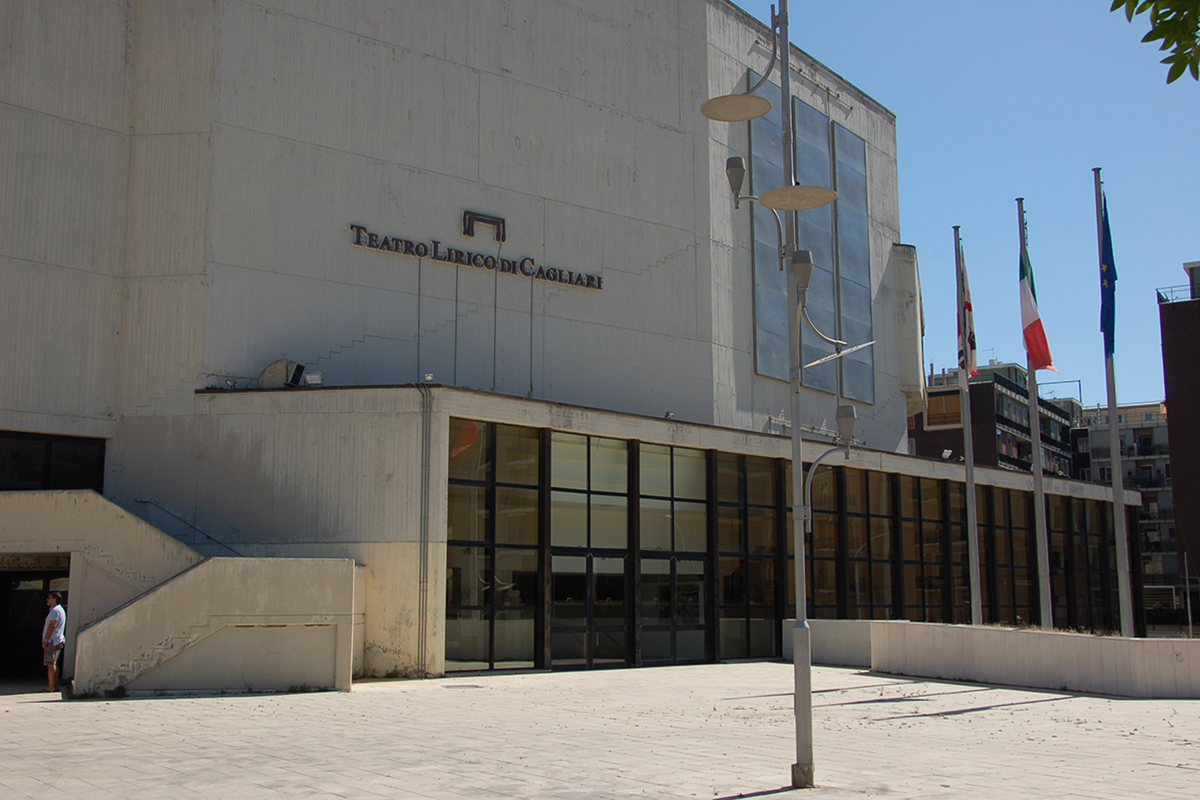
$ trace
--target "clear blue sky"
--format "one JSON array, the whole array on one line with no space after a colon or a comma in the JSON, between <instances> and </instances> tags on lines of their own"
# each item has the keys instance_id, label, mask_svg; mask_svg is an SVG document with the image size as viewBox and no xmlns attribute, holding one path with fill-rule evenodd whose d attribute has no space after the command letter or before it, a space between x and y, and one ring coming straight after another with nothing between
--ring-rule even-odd
<instances>
[{"instance_id":1,"label":"clear blue sky","mask_svg":"<svg viewBox=\"0 0 1200 800\"><path fill-rule=\"evenodd\" d=\"M1107 403L1102 339L1099 329L1099 285L1092 167L1101 167L1108 201L1118 274L1116 368L1119 403L1163 400L1161 348L1155 288L1186 284L1183 261L1200 261L1200 86L1189 75L1168 86L1157 45L1140 43L1149 23L1108 11L1109 0L1020 0L984 2L856 0L790 1L791 41L897 114L902 241L917 248L926 314L926 366L951 367L956 362L953 225L960 225L973 297L980 357L1025 364L1019 310L1017 197L1025 197L1029 249L1042 317L1059 375L1041 370L1038 381L1080 380L1084 404ZM745 0L737 3L756 17L769 21L770 3ZM1078 396L1078 385L1044 386L1042 396Z\"/></svg>"}]
</instances>

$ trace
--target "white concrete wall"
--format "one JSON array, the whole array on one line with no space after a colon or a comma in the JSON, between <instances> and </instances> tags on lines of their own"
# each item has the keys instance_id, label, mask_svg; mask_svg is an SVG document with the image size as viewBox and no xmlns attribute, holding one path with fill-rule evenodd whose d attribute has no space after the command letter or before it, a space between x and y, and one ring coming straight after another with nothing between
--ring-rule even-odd
<instances>
[{"instance_id":1,"label":"white concrete wall","mask_svg":"<svg viewBox=\"0 0 1200 800\"><path fill-rule=\"evenodd\" d=\"M0 553L71 553L67 610L66 643L63 666L73 664L77 629L201 561L202 555L89 490L50 492L0 492Z\"/></svg>"},{"instance_id":2,"label":"white concrete wall","mask_svg":"<svg viewBox=\"0 0 1200 800\"><path fill-rule=\"evenodd\" d=\"M248 556L351 558L366 570L361 673L372 677L393 673L418 678L443 672L444 582L448 414L435 408L429 419L431 478L426 488L422 483L422 439L425 430L420 393L415 389L324 390L202 394L195 398L196 416L146 416L125 421L125 434L110 447L107 490L115 502L138 513L152 513L138 498L153 498L199 528ZM169 531L195 535L186 526L155 512L154 521Z\"/></svg>"},{"instance_id":3,"label":"white concrete wall","mask_svg":"<svg viewBox=\"0 0 1200 800\"><path fill-rule=\"evenodd\" d=\"M621 0L598 4L533 0L487 3L301 2L88 0L70 7L4 0L6 42L0 76L0 136L15 143L0 163L0 252L1 331L12 344L5 371L14 381L0 403L0 427L121 437L120 418L193 413L192 390L233 380L249 386L267 363L283 355L323 372L329 385L405 383L433 372L435 381L617 410L758 430L787 403L785 383L753 375L753 303L747 214L732 209L722 167L726 155L746 150L747 126L710 124L697 110L707 96L732 90L749 67L764 69L766 29L725 0L667 3ZM876 317L877 403L859 408L861 440L895 451L906 430L897 376L897 283L888 259L898 236L895 129L892 113L798 50L795 91L867 140ZM604 291L579 289L351 247L351 222L377 231L602 275ZM507 219L505 244L461 235L461 214L467 208ZM805 415L816 425L832 420L833 396L808 392Z\"/></svg>"},{"instance_id":4,"label":"white concrete wall","mask_svg":"<svg viewBox=\"0 0 1200 800\"><path fill-rule=\"evenodd\" d=\"M1200 640L1164 639L1133 639L1061 632L890 621L871 623L871 669L887 673L1146 698L1200 698Z\"/></svg>"},{"instance_id":5,"label":"white concrete wall","mask_svg":"<svg viewBox=\"0 0 1200 800\"><path fill-rule=\"evenodd\" d=\"M133 691L231 690L283 690L296 686L349 690L352 672L355 593L353 562L343 559L289 559L217 558L203 562L79 631L73 683L77 694L107 691L121 685Z\"/></svg>"},{"instance_id":6,"label":"white concrete wall","mask_svg":"<svg viewBox=\"0 0 1200 800\"><path fill-rule=\"evenodd\" d=\"M84 14L75 3L29 3L22 0L1 0L0 7L0 178L0 319L0 337L7 345L0 354L0 372L7 376L0 398L0 428L111 437L118 403L118 337L126 218L130 71L127 61L127 9L124 3L89 3Z\"/></svg>"},{"instance_id":7,"label":"white concrete wall","mask_svg":"<svg viewBox=\"0 0 1200 800\"><path fill-rule=\"evenodd\" d=\"M813 664L863 667L868 669L871 665L871 620L847 620L809 619L811 635L811 660ZM785 619L782 624L783 636L783 661L793 662L793 637L794 619Z\"/></svg>"}]
</instances>

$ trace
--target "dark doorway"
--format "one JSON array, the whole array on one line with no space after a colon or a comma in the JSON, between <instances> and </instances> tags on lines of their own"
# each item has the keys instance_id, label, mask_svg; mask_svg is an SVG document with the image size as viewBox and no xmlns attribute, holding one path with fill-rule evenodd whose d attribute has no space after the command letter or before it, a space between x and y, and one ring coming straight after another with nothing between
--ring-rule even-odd
<instances>
[{"instance_id":1,"label":"dark doorway","mask_svg":"<svg viewBox=\"0 0 1200 800\"><path fill-rule=\"evenodd\" d=\"M26 561L39 560L46 563L39 568L11 569L11 563L0 569L0 679L45 678L45 669L42 664L41 634L47 611L45 599L49 591L54 590L62 594L64 607L69 608L67 595L69 556L21 556L15 557Z\"/></svg>"}]
</instances>

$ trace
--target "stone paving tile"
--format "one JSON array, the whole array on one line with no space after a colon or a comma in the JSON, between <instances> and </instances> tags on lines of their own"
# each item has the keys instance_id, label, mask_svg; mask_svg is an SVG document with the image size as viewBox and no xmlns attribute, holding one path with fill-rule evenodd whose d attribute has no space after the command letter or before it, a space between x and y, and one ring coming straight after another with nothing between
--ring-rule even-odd
<instances>
[{"instance_id":1,"label":"stone paving tile","mask_svg":"<svg viewBox=\"0 0 1200 800\"><path fill-rule=\"evenodd\" d=\"M9 798L107 797L236 798L316 797L515 798L717 798L784 794L794 750L790 664L758 663L600 672L456 677L431 681L361 682L351 693L153 698L62 703L27 694L0 694L0 795ZM814 669L817 790L803 794L824 797L1154 797L1195 799L1200 769L1200 701L1142 701L913 679L842 669Z\"/></svg>"}]
</instances>

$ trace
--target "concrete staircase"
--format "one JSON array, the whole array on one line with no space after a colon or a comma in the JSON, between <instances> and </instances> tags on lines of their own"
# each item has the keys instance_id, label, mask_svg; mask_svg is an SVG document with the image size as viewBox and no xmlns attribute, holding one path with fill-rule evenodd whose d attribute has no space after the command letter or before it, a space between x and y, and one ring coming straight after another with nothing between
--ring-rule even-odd
<instances>
[{"instance_id":1,"label":"concrete staircase","mask_svg":"<svg viewBox=\"0 0 1200 800\"><path fill-rule=\"evenodd\" d=\"M296 684L348 689L352 667L354 612L354 563L341 559L211 558L191 567L78 630L74 685L77 694L96 695L120 691L285 689Z\"/></svg>"}]
</instances>

